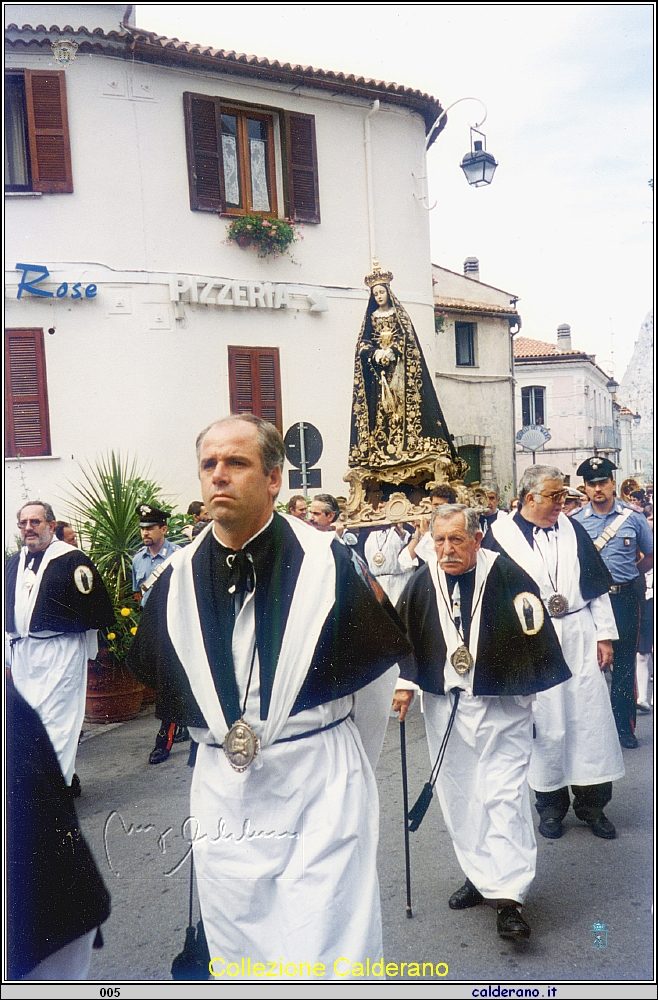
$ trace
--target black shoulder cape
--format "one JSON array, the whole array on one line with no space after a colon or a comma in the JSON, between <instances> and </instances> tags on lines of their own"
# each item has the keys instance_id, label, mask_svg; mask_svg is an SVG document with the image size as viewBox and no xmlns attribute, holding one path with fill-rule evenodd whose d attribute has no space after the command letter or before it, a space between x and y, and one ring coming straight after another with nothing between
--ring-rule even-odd
<instances>
[{"instance_id":1,"label":"black shoulder cape","mask_svg":"<svg viewBox=\"0 0 658 1000\"><path fill-rule=\"evenodd\" d=\"M331 545L336 565L336 601L322 629L307 677L293 706L292 715L359 690L410 654L409 646L401 630L355 570L348 549L337 541ZM271 525L245 548L253 555L256 578L256 637L260 667L260 718L267 718L275 673L291 604L304 553L293 531L284 518L275 515ZM207 725L192 693L185 671L174 649L167 630L167 601L172 568L167 568L155 584L128 657L127 666L138 679L157 690L156 716L199 727ZM226 560L218 557L220 548L209 532L192 558L194 586L204 643L217 693L229 726L241 715L231 651L232 621Z\"/></svg>"},{"instance_id":2,"label":"black shoulder cape","mask_svg":"<svg viewBox=\"0 0 658 1000\"><path fill-rule=\"evenodd\" d=\"M74 806L48 735L38 715L9 683L7 687L7 892L8 970L10 979L24 977L41 961L104 922L110 914L110 897L89 848L80 831Z\"/></svg>"},{"instance_id":3,"label":"black shoulder cape","mask_svg":"<svg viewBox=\"0 0 658 1000\"><path fill-rule=\"evenodd\" d=\"M577 554L580 567L580 588L583 599L588 601L608 592L614 581L595 545L584 527L572 518L570 522L576 534L577 548ZM482 541L482 547L502 553L508 558L510 557L489 530ZM513 516L518 525L517 515L518 510Z\"/></svg>"},{"instance_id":4,"label":"black shoulder cape","mask_svg":"<svg viewBox=\"0 0 658 1000\"><path fill-rule=\"evenodd\" d=\"M529 695L552 687L568 679L571 675L549 616L545 614L543 626L536 635L525 635L513 606L515 595L528 591L538 597L538 588L524 570L503 556L499 556L489 573L483 594L477 660L474 668L473 695ZM436 594L429 567L425 564L411 577L401 596L397 609L415 653L417 667L415 671L401 664L401 675L431 694L444 695L444 671L447 649L438 614Z\"/></svg>"},{"instance_id":5,"label":"black shoulder cape","mask_svg":"<svg viewBox=\"0 0 658 1000\"><path fill-rule=\"evenodd\" d=\"M50 631L62 633L77 632L108 627L114 623L114 613L111 601L104 584L96 568L88 557L77 548L52 560L45 568L30 624L30 632ZM14 605L16 583L20 553L16 553L8 562L6 568L6 630L11 633L15 631ZM82 593L76 585L74 575L77 566L86 566L93 574L93 585L89 594Z\"/></svg>"}]
</instances>

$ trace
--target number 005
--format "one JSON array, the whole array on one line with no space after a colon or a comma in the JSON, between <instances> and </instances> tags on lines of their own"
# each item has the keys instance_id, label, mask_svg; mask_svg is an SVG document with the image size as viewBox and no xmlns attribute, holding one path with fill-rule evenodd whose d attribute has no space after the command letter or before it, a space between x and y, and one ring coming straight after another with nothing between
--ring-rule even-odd
<instances>
[{"instance_id":1,"label":"number 005","mask_svg":"<svg viewBox=\"0 0 658 1000\"><path fill-rule=\"evenodd\" d=\"M120 988L116 987L117 988L100 988L100 998L120 998Z\"/></svg>"}]
</instances>

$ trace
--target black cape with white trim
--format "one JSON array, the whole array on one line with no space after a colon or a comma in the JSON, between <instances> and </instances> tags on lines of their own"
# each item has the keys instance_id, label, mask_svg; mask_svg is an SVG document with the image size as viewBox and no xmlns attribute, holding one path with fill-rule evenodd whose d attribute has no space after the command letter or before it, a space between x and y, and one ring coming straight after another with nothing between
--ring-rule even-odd
<instances>
[{"instance_id":1,"label":"black cape with white trim","mask_svg":"<svg viewBox=\"0 0 658 1000\"><path fill-rule=\"evenodd\" d=\"M411 651L404 634L377 599L354 569L348 549L335 540L331 547L336 567L336 599L321 631L305 681L295 701L291 715L355 692L380 676L395 663L410 658ZM271 525L244 548L253 556L256 580L255 606L256 638L260 667L260 719L267 719L275 674L292 600L304 553L288 521L275 513ZM176 720L180 723L205 728L207 724L191 690L190 683L167 630L167 604L172 568L168 566L154 585L126 663L135 677L157 691L156 716ZM218 697L229 726L241 713L231 650L233 597L228 594L229 571L220 548L209 531L192 557L194 589L205 649Z\"/></svg>"},{"instance_id":2,"label":"black cape with white trim","mask_svg":"<svg viewBox=\"0 0 658 1000\"><path fill-rule=\"evenodd\" d=\"M78 549L70 547L70 551L51 560L44 571L30 622L30 633L48 631L60 633L73 633L112 626L115 620L111 600L96 567L86 555ZM13 555L6 565L6 629L10 634L15 632L15 604L16 582L20 558L20 552ZM75 570L79 567L85 567L89 572L76 584Z\"/></svg>"},{"instance_id":3,"label":"black cape with white trim","mask_svg":"<svg viewBox=\"0 0 658 1000\"><path fill-rule=\"evenodd\" d=\"M564 659L554 628L547 613L537 634L526 634L514 606L514 598L527 592L539 599L538 588L527 574L509 559L499 555L489 572L483 594L477 657L474 667L473 694L477 696L529 695L552 687L569 679L571 673ZM425 563L408 582L397 606L398 613L405 626L415 654L417 669L410 671L407 664L401 665L401 676L418 684L423 691L438 695L444 695L444 669L448 650L439 619L436 593L429 567Z\"/></svg>"}]
</instances>

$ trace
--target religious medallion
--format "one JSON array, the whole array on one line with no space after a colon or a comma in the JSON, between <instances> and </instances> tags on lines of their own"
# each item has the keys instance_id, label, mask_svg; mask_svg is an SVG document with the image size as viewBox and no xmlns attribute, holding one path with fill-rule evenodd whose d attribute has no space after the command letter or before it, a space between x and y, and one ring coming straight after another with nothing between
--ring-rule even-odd
<instances>
[{"instance_id":1,"label":"religious medallion","mask_svg":"<svg viewBox=\"0 0 658 1000\"><path fill-rule=\"evenodd\" d=\"M254 760L260 750L260 742L251 728L244 720L240 719L231 726L224 739L222 747L230 765L236 772L243 772Z\"/></svg>"},{"instance_id":2,"label":"religious medallion","mask_svg":"<svg viewBox=\"0 0 658 1000\"><path fill-rule=\"evenodd\" d=\"M377 551L372 557L374 564L378 567L382 566L385 561L385 556L381 551Z\"/></svg>"},{"instance_id":3,"label":"religious medallion","mask_svg":"<svg viewBox=\"0 0 658 1000\"><path fill-rule=\"evenodd\" d=\"M551 617L560 618L564 616L569 610L569 603L566 597L558 593L554 593L546 600L547 608Z\"/></svg>"},{"instance_id":4,"label":"religious medallion","mask_svg":"<svg viewBox=\"0 0 658 1000\"><path fill-rule=\"evenodd\" d=\"M455 671L460 675L465 675L473 666L473 658L469 650L465 645L461 645L453 652L450 658L451 663Z\"/></svg>"}]
</instances>

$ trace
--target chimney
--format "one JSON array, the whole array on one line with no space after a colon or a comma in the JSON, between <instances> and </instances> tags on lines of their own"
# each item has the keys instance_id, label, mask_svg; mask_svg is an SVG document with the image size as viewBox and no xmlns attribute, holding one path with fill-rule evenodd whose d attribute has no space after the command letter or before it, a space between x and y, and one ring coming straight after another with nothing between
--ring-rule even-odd
<instances>
[{"instance_id":1,"label":"chimney","mask_svg":"<svg viewBox=\"0 0 658 1000\"><path fill-rule=\"evenodd\" d=\"M464 268L464 275L478 281L480 280L479 269L479 261L477 257L467 257L464 261L463 270Z\"/></svg>"},{"instance_id":2,"label":"chimney","mask_svg":"<svg viewBox=\"0 0 658 1000\"><path fill-rule=\"evenodd\" d=\"M572 350L571 333L571 327L567 324L561 324L557 329L557 348L559 352L564 353Z\"/></svg>"}]
</instances>

